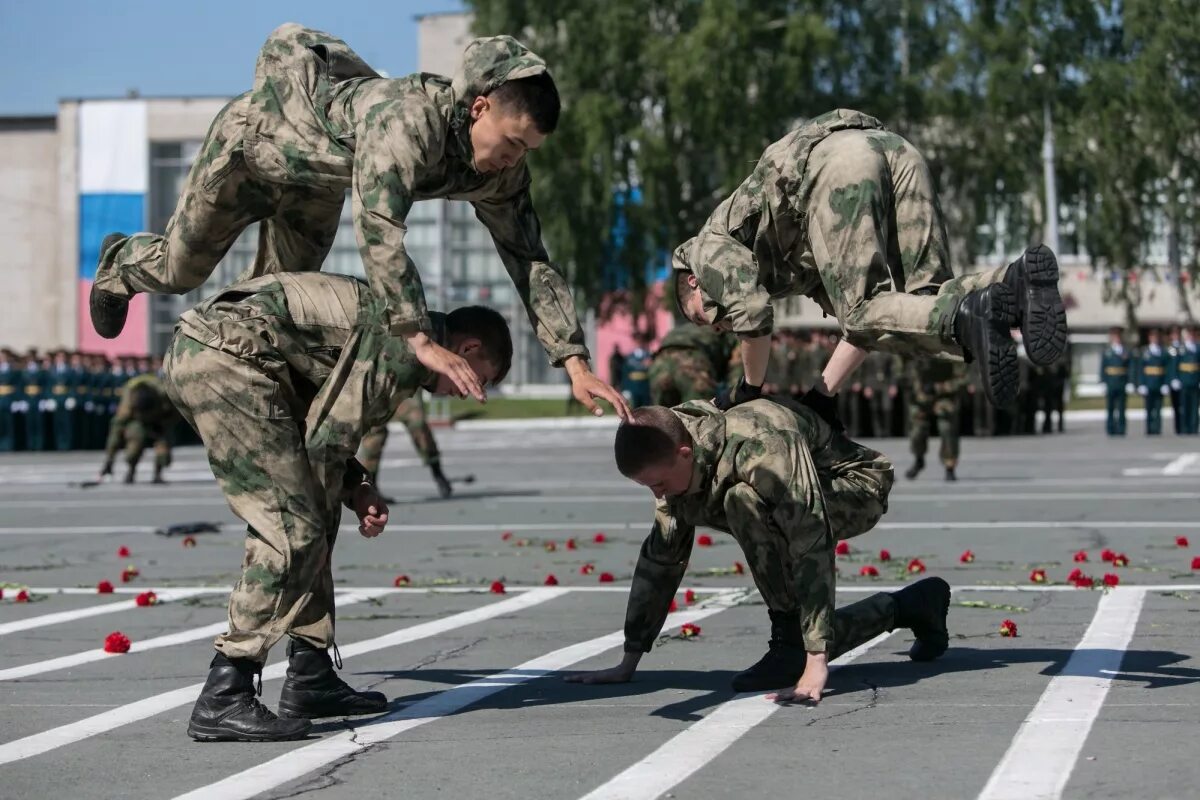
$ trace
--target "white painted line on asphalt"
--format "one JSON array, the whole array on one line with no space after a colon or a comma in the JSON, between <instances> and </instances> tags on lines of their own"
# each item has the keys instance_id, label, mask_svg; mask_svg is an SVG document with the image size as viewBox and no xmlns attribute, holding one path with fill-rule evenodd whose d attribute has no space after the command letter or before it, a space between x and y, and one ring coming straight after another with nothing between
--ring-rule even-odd
<instances>
[{"instance_id":1,"label":"white painted line on asphalt","mask_svg":"<svg viewBox=\"0 0 1200 800\"><path fill-rule=\"evenodd\" d=\"M1061 797L1092 726L1103 705L1115 671L1119 668L1135 630L1145 596L1145 589L1121 588L1103 595L1090 625L1061 672L1051 679L1035 707L1022 724L1007 751L979 796L979 800L1025 800Z\"/></svg>"},{"instance_id":2,"label":"white painted line on asphalt","mask_svg":"<svg viewBox=\"0 0 1200 800\"><path fill-rule=\"evenodd\" d=\"M64 656L0 670L0 681L13 680L108 659L122 657L121 654L108 653L101 647ZM128 654L134 654L190 642L215 636L228 630L228 620L132 643ZM340 609L394 592L396 590L378 589L360 591L337 595L335 599L336 607Z\"/></svg>"},{"instance_id":3,"label":"white painted line on asphalt","mask_svg":"<svg viewBox=\"0 0 1200 800\"><path fill-rule=\"evenodd\" d=\"M40 615L8 623L0 624L0 636L6 635L29 629L38 628L137 608L135 600L128 600L71 610ZM166 603L183 599L201 594L228 591L228 589L215 589L203 587L199 588L168 589L154 590L160 602ZM95 588L85 593L96 594ZM31 593L40 593L35 589L31 589ZM139 591L148 591L144 588Z\"/></svg>"},{"instance_id":4,"label":"white painted line on asphalt","mask_svg":"<svg viewBox=\"0 0 1200 800\"><path fill-rule=\"evenodd\" d=\"M94 716L0 745L0 765L35 756L156 715L165 711L194 702L203 687L203 683L197 683L115 708ZM345 658L434 636L462 627L526 609L567 594L557 588L546 588L519 594L508 599L479 608L398 630L386 635L340 647L341 656ZM281 677L286 673L287 661L281 661L266 667L261 674L264 681Z\"/></svg>"},{"instance_id":5,"label":"white painted line on asphalt","mask_svg":"<svg viewBox=\"0 0 1200 800\"><path fill-rule=\"evenodd\" d=\"M409 730L443 718L498 692L559 671L618 646L624 642L624 631L620 631L560 649L523 663L507 671L450 688L419 702L366 723L292 751L272 760L235 774L223 780L178 796L175 800L241 800L268 791L340 759L348 757ZM723 610L736 601L732 593L724 603L704 608L695 608L669 615L666 629L701 620Z\"/></svg>"},{"instance_id":6,"label":"white painted line on asphalt","mask_svg":"<svg viewBox=\"0 0 1200 800\"><path fill-rule=\"evenodd\" d=\"M0 528L0 535L84 535L153 533L157 528L153 526L135 525L118 525L116 526L25 526Z\"/></svg>"},{"instance_id":7,"label":"white painted line on asphalt","mask_svg":"<svg viewBox=\"0 0 1200 800\"><path fill-rule=\"evenodd\" d=\"M1200 453L1188 453L1182 455L1168 463L1161 471L1163 475L1174 476L1187 474L1192 466L1200 462Z\"/></svg>"},{"instance_id":8,"label":"white painted line on asphalt","mask_svg":"<svg viewBox=\"0 0 1200 800\"><path fill-rule=\"evenodd\" d=\"M1155 492L1125 493L1103 492L1048 493L1028 492L1002 493L962 493L947 495L893 493L889 498L889 503L904 502L968 502L991 501L1032 500L1061 501L1078 500L1126 501L1131 500L1178 500L1195 501L1200 498L1200 493L1193 491ZM564 503L599 502L643 502L650 504L654 501L650 493L631 493L627 494L558 495L516 497L508 496L486 497L474 497L470 499L493 503L519 505L523 504L540 505ZM8 505L0 502L0 507Z\"/></svg>"},{"instance_id":9,"label":"white painted line on asphalt","mask_svg":"<svg viewBox=\"0 0 1200 800\"><path fill-rule=\"evenodd\" d=\"M762 692L739 694L667 741L655 751L583 797L582 800L655 800L716 758L749 731L783 707L767 700ZM850 663L891 636L893 632L881 634L844 654L830 664L832 670Z\"/></svg>"}]
</instances>

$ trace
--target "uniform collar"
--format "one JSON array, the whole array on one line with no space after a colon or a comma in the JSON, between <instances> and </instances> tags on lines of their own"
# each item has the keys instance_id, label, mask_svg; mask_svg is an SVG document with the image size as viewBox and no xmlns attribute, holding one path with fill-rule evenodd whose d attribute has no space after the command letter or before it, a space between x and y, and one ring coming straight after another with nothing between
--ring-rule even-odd
<instances>
[{"instance_id":1,"label":"uniform collar","mask_svg":"<svg viewBox=\"0 0 1200 800\"><path fill-rule=\"evenodd\" d=\"M684 496L692 495L700 491L711 479L712 472L724 449L725 441L725 420L723 415L711 402L698 400L686 403L671 409L682 422L692 439L693 461L692 476Z\"/></svg>"}]
</instances>

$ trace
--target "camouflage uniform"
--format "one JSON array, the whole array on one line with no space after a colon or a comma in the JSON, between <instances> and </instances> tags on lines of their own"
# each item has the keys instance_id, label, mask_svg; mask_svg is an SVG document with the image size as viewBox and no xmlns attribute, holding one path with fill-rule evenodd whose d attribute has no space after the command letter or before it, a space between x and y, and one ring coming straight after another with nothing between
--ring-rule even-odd
<instances>
[{"instance_id":1,"label":"camouflage uniform","mask_svg":"<svg viewBox=\"0 0 1200 800\"><path fill-rule=\"evenodd\" d=\"M736 344L735 337L717 332L713 329L684 322L672 329L662 340L649 368L649 381L652 405L672 406L692 400L711 399L716 396L718 385L724 382L733 349Z\"/></svg>"},{"instance_id":2,"label":"camouflage uniform","mask_svg":"<svg viewBox=\"0 0 1200 800\"><path fill-rule=\"evenodd\" d=\"M864 391L864 401L871 424L872 435L876 437L889 437L891 433L895 396L894 390L899 378L895 370L895 357L889 354L876 351L869 354L864 362L860 372Z\"/></svg>"},{"instance_id":3,"label":"camouflage uniform","mask_svg":"<svg viewBox=\"0 0 1200 800\"><path fill-rule=\"evenodd\" d=\"M692 550L695 526L702 525L733 534L742 548L759 591L771 612L798 613L806 650L837 654L857 644L865 633L891 621L894 609L885 594L834 613L834 541L871 530L887 508L887 500L893 481L893 467L885 456L835 433L813 411L797 403L761 399L744 403L722 414L711 402L695 401L672 409L692 435L695 464L691 485L684 494L659 501L653 527L642 547L632 582L625 627L627 652L648 652L666 619L671 599L677 591Z\"/></svg>"},{"instance_id":4,"label":"camouflage uniform","mask_svg":"<svg viewBox=\"0 0 1200 800\"><path fill-rule=\"evenodd\" d=\"M440 463L440 455L436 441L428 424L423 399L418 395L406 400L399 405L392 420L404 425L423 464L429 466ZM370 430L364 437L359 449L358 460L372 477L377 477L381 459L388 437L388 427L384 424Z\"/></svg>"},{"instance_id":5,"label":"camouflage uniform","mask_svg":"<svg viewBox=\"0 0 1200 800\"><path fill-rule=\"evenodd\" d=\"M253 90L234 99L219 113L192 168L165 236L144 233L123 239L102 255L95 286L126 298L137 292L184 293L201 285L246 226L261 222L257 259L245 277L319 269L335 238L346 190L350 188L360 252L372 290L386 300L392 332L431 329L420 274L405 249L406 217L414 201L441 198L470 201L491 235L525 305L535 332L555 365L574 355L588 356L571 293L562 274L548 261L529 191L530 175L524 159L508 169L486 174L475 171L468 110L474 99L506 82L547 72L543 61L509 36L475 39L465 50L462 67L453 80L424 72L397 79L383 79L341 40L319 31L288 23L272 33L259 54Z\"/></svg>"},{"instance_id":6,"label":"camouflage uniform","mask_svg":"<svg viewBox=\"0 0 1200 800\"><path fill-rule=\"evenodd\" d=\"M366 474L353 458L364 432L389 420L399 404L435 377L419 363L403 339L389 334L385 304L355 278L314 273L280 273L234 284L182 316L164 364L165 385L174 403L201 436L213 471L234 513L248 524L243 573L229 600L229 632L216 638L215 647L226 656L264 662L268 649L286 633L324 649L334 641L333 584L330 560L341 517L340 504Z\"/></svg>"},{"instance_id":7,"label":"camouflage uniform","mask_svg":"<svg viewBox=\"0 0 1200 800\"><path fill-rule=\"evenodd\" d=\"M909 403L911 452L919 461L923 461L934 421L941 440L940 457L944 467L952 469L957 466L960 451L959 432L959 405L960 393L967 384L966 368L963 364L932 359L919 359L910 364L910 392Z\"/></svg>"},{"instance_id":8,"label":"camouflage uniform","mask_svg":"<svg viewBox=\"0 0 1200 800\"><path fill-rule=\"evenodd\" d=\"M155 481L160 480L162 471L170 465L172 456L169 436L177 418L177 413L158 378L153 373L134 377L124 384L116 413L110 422L105 451L105 469L110 468L119 449L123 447L128 470L126 481L132 482L136 467L145 451L152 443L155 455ZM143 391L147 396L141 403L135 402Z\"/></svg>"},{"instance_id":9,"label":"camouflage uniform","mask_svg":"<svg viewBox=\"0 0 1200 800\"><path fill-rule=\"evenodd\" d=\"M674 267L695 272L710 320L727 319L738 336L756 337L768 334L775 328L772 299L805 294L838 319L844 337L859 348L884 350L906 356L931 355L962 359L962 350L953 337L952 324L958 304L968 292L1003 280L1008 266L955 278L950 267L946 230L927 163L914 146L870 116L841 108L810 121L767 148L751 175L711 215L698 235L675 249Z\"/></svg>"}]
</instances>

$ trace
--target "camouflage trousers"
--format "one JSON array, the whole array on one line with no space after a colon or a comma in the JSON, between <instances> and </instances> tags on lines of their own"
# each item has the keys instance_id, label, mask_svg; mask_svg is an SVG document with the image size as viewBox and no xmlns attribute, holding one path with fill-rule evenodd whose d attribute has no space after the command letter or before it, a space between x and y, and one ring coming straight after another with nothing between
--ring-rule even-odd
<instances>
[{"instance_id":1,"label":"camouflage trousers","mask_svg":"<svg viewBox=\"0 0 1200 800\"><path fill-rule=\"evenodd\" d=\"M165 235L139 233L125 238L103 255L94 282L99 288L127 298L138 292L182 294L203 285L243 231L254 223L260 223L255 263L240 277L247 278L275 272L319 270L333 243L340 221L345 192L315 187L273 183L255 176L244 158L243 142L248 96L244 94L224 107L213 122L185 182L174 213L167 224Z\"/></svg>"},{"instance_id":2,"label":"camouflage trousers","mask_svg":"<svg viewBox=\"0 0 1200 800\"><path fill-rule=\"evenodd\" d=\"M862 349L886 351L908 357L936 355L962 359L962 348L954 341L951 324L959 302L966 293L1003 280L1007 266L955 278L951 270L947 233L927 162L917 149L897 134L886 131L841 130L830 135L811 151L805 175L811 188L808 198L808 231L812 253L846 340Z\"/></svg>"},{"instance_id":3,"label":"camouflage trousers","mask_svg":"<svg viewBox=\"0 0 1200 800\"><path fill-rule=\"evenodd\" d=\"M420 395L401 402L392 420L403 423L423 464L427 466L440 463L440 454L432 432L427 422L424 403ZM388 438L387 426L383 425L369 431L364 437L360 445L358 459L365 469L377 479L382 454Z\"/></svg>"},{"instance_id":4,"label":"camouflage trousers","mask_svg":"<svg viewBox=\"0 0 1200 800\"><path fill-rule=\"evenodd\" d=\"M960 451L959 422L959 399L957 395L951 396L923 397L914 397L910 404L910 444L912 455L922 459L927 451L928 441L935 423L940 439L940 458L944 467L957 467Z\"/></svg>"},{"instance_id":5,"label":"camouflage trousers","mask_svg":"<svg viewBox=\"0 0 1200 800\"><path fill-rule=\"evenodd\" d=\"M651 400L651 404L669 407L692 400L709 400L717 395L717 384L715 371L710 359L697 350L680 347L670 347L655 354L648 372Z\"/></svg>"},{"instance_id":6,"label":"camouflage trousers","mask_svg":"<svg viewBox=\"0 0 1200 800\"><path fill-rule=\"evenodd\" d=\"M123 449L126 463L131 469L138 464L146 450L153 446L156 467L164 468L170 465L172 460L172 451L167 429L149 425L135 418L122 420L114 418L111 424L118 427L116 447L109 446L108 459L113 458L117 449Z\"/></svg>"},{"instance_id":7,"label":"camouflage trousers","mask_svg":"<svg viewBox=\"0 0 1200 800\"><path fill-rule=\"evenodd\" d=\"M331 556L341 517L341 476L334 482L325 479L323 467L309 462L300 420L293 419L281 385L250 362L182 336L177 336L164 362L164 386L173 402L199 435L207 451L208 461L233 513L248 524L242 573L228 600L228 632L216 637L215 648L230 658L246 658L263 663L270 648L285 635L303 639L322 649L332 645L334 633L334 599Z\"/></svg>"},{"instance_id":8,"label":"camouflage trousers","mask_svg":"<svg viewBox=\"0 0 1200 800\"><path fill-rule=\"evenodd\" d=\"M804 441L797 442L801 467L790 479L800 483L798 495L808 499L803 508L795 508L786 520L773 513L747 484L736 485L726 496L724 504L730 531L744 551L754 583L769 610L791 614L799 612L808 650L828 651L839 642L838 618L822 620L804 618L806 610L824 607L825 598L832 607L835 584L833 542L857 536L874 528L887 509L887 499L895 477L891 462L882 454L843 437L835 436L828 446L838 451L835 468L818 470ZM817 541L829 537L828 560L806 557ZM823 641L811 632L824 630Z\"/></svg>"}]
</instances>

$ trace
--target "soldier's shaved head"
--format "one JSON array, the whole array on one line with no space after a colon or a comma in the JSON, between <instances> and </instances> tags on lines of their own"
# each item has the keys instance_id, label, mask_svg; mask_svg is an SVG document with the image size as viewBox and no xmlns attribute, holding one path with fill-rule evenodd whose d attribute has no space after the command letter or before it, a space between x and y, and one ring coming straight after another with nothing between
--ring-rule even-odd
<instances>
[{"instance_id":1,"label":"soldier's shaved head","mask_svg":"<svg viewBox=\"0 0 1200 800\"><path fill-rule=\"evenodd\" d=\"M692 447L692 440L682 422L670 409L660 406L648 406L634 409L630 421L622 423L618 428L614 444L614 451L618 469L625 477L634 478L648 468L657 466L672 459L681 447Z\"/></svg>"}]
</instances>

